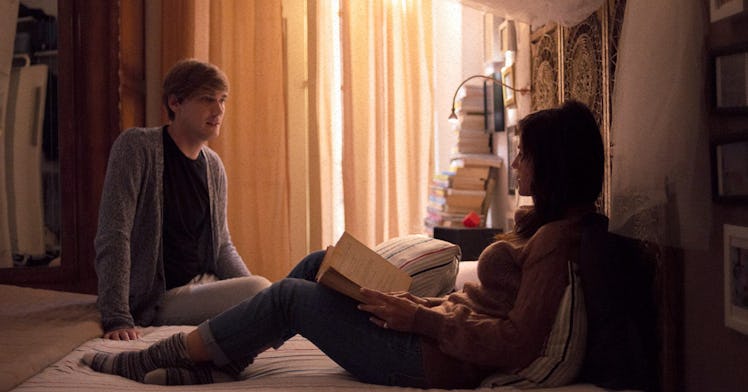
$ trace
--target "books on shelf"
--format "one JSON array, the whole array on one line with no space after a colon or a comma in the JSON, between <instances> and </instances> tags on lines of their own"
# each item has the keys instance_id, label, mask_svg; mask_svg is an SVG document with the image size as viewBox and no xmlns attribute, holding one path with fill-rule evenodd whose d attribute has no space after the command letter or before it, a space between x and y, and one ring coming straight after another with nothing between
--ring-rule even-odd
<instances>
[{"instance_id":1,"label":"books on shelf","mask_svg":"<svg viewBox=\"0 0 748 392\"><path fill-rule=\"evenodd\" d=\"M462 85L458 93L458 97L475 96L482 96L486 93L484 87L482 83L470 83Z\"/></svg>"},{"instance_id":2,"label":"books on shelf","mask_svg":"<svg viewBox=\"0 0 748 392\"><path fill-rule=\"evenodd\" d=\"M468 114L484 114L486 109L485 96L467 96L457 100L456 104L460 112Z\"/></svg>"},{"instance_id":3,"label":"books on shelf","mask_svg":"<svg viewBox=\"0 0 748 392\"><path fill-rule=\"evenodd\" d=\"M454 173L448 171L433 175L432 184L444 187L449 187L459 189L485 189L485 178L461 177L456 177Z\"/></svg>"},{"instance_id":4,"label":"books on shelf","mask_svg":"<svg viewBox=\"0 0 748 392\"><path fill-rule=\"evenodd\" d=\"M427 212L429 208L434 211L440 211L444 213L459 214L463 216L475 210L471 208L458 206L454 206L446 204L440 201L433 201L429 200L427 208Z\"/></svg>"},{"instance_id":5,"label":"books on shelf","mask_svg":"<svg viewBox=\"0 0 748 392\"><path fill-rule=\"evenodd\" d=\"M485 189L486 185L486 180L482 178L466 178L456 177L451 179L451 187L458 189Z\"/></svg>"},{"instance_id":6,"label":"books on shelf","mask_svg":"<svg viewBox=\"0 0 748 392\"><path fill-rule=\"evenodd\" d=\"M464 131L472 131L470 130L478 131L483 134L486 134L486 116L483 114L468 114L461 111L457 113L458 119L458 126L459 130Z\"/></svg>"},{"instance_id":7,"label":"books on shelf","mask_svg":"<svg viewBox=\"0 0 748 392\"><path fill-rule=\"evenodd\" d=\"M452 173L452 177L465 178L478 178L484 181L488 178L490 168L482 166L460 166L450 165L449 171L446 173Z\"/></svg>"},{"instance_id":8,"label":"books on shelf","mask_svg":"<svg viewBox=\"0 0 748 392\"><path fill-rule=\"evenodd\" d=\"M427 216L424 220L424 225L432 227L464 227L463 223L466 213L453 213L441 211L430 207L427 210ZM484 215L479 215L481 223L484 226L486 216Z\"/></svg>"},{"instance_id":9,"label":"books on shelf","mask_svg":"<svg viewBox=\"0 0 748 392\"><path fill-rule=\"evenodd\" d=\"M476 115L460 116L459 123L454 127L457 134L457 140L453 149L455 153L490 153L491 149L491 135L486 132L484 121L485 121L485 116L482 114ZM464 118L468 117L473 118L477 116L480 119L470 120L474 124L468 125L464 122Z\"/></svg>"},{"instance_id":10,"label":"books on shelf","mask_svg":"<svg viewBox=\"0 0 748 392\"><path fill-rule=\"evenodd\" d=\"M485 220L502 162L500 157L492 153L492 141L493 133L504 129L504 109L502 93L500 86L490 81L463 85L458 92L455 107L458 123L453 127L457 135L448 171L434 174L430 190L426 217L424 221L427 232L433 232L433 227L439 226L456 227L461 226L465 215L471 212L477 213L480 218L480 226L485 226Z\"/></svg>"},{"instance_id":11,"label":"books on shelf","mask_svg":"<svg viewBox=\"0 0 748 392\"><path fill-rule=\"evenodd\" d=\"M429 201L433 203L454 207L459 207L475 211L480 211L484 199L486 194L486 190L457 190L449 188L432 187L429 196Z\"/></svg>"},{"instance_id":12,"label":"books on shelf","mask_svg":"<svg viewBox=\"0 0 748 392\"><path fill-rule=\"evenodd\" d=\"M462 131L457 132L457 141L460 142L473 143L478 144L482 146L490 147L490 135L486 134L477 134L473 132L467 131L469 132Z\"/></svg>"},{"instance_id":13,"label":"books on shelf","mask_svg":"<svg viewBox=\"0 0 748 392\"><path fill-rule=\"evenodd\" d=\"M334 246L329 246L316 276L317 282L359 301L365 302L359 291L361 287L378 290L383 292L404 291L409 289L412 279L409 274L393 265L383 257L359 241L347 232L344 232Z\"/></svg>"},{"instance_id":14,"label":"books on shelf","mask_svg":"<svg viewBox=\"0 0 748 392\"><path fill-rule=\"evenodd\" d=\"M449 170L434 175L429 190L429 196L426 215L424 222L426 232L433 233L433 228L438 226L451 227L462 227L465 216L471 212L477 213L480 218L479 226L485 226L488 208L491 203L499 168L501 167L501 158L490 154L455 154L450 162Z\"/></svg>"},{"instance_id":15,"label":"books on shelf","mask_svg":"<svg viewBox=\"0 0 748 392\"><path fill-rule=\"evenodd\" d=\"M499 156L492 154L472 154L456 153L451 156L450 165L452 167L477 166L495 167L499 169L502 165L502 161Z\"/></svg>"},{"instance_id":16,"label":"books on shelf","mask_svg":"<svg viewBox=\"0 0 748 392\"><path fill-rule=\"evenodd\" d=\"M485 90L483 84L467 84L462 86L458 92L458 97L455 103L460 113L467 114L476 114L480 113L482 116L486 111L487 107Z\"/></svg>"},{"instance_id":17,"label":"books on shelf","mask_svg":"<svg viewBox=\"0 0 748 392\"><path fill-rule=\"evenodd\" d=\"M479 84L468 84L461 87L455 102L455 107L459 122L464 129L479 129L489 133L502 131L505 127L504 114L504 101L502 93L502 89L500 85L491 81L486 80ZM501 75L493 72L491 76L500 79Z\"/></svg>"},{"instance_id":18,"label":"books on shelf","mask_svg":"<svg viewBox=\"0 0 748 392\"><path fill-rule=\"evenodd\" d=\"M478 196L483 197L486 195L486 191L483 189L469 190L471 189L455 189L450 187L446 187L435 185L430 186L430 194L442 197L459 195L462 196Z\"/></svg>"},{"instance_id":19,"label":"books on shelf","mask_svg":"<svg viewBox=\"0 0 748 392\"><path fill-rule=\"evenodd\" d=\"M478 142L467 140L458 140L453 150L456 153L489 153L491 149L489 144L484 142Z\"/></svg>"},{"instance_id":20,"label":"books on shelf","mask_svg":"<svg viewBox=\"0 0 748 392\"><path fill-rule=\"evenodd\" d=\"M486 133L483 129L473 130L475 129L461 129L459 123L455 128L456 135L458 139L472 139L485 141L487 145L490 144L490 139L491 139L490 135Z\"/></svg>"}]
</instances>

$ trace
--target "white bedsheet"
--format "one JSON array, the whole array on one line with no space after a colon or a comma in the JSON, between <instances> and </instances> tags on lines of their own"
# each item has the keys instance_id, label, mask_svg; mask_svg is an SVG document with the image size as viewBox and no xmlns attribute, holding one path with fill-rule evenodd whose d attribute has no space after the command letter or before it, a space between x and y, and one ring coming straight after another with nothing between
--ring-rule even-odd
<instances>
[{"instance_id":1,"label":"white bedsheet","mask_svg":"<svg viewBox=\"0 0 748 392\"><path fill-rule=\"evenodd\" d=\"M159 327L145 329L143 338L137 341L122 342L100 339L92 339L83 344L61 360L45 369L16 388L15 392L82 391L156 391L160 390L179 391L250 391L254 392L271 391L332 391L341 392L371 390L424 391L416 388L387 387L360 383L354 379L307 340L297 335L277 350L269 350L260 355L242 374L243 380L235 382L195 386L162 387L141 384L121 377L94 372L79 362L84 353L95 350L106 352L119 352L143 348L156 341L179 331L188 331L195 327ZM542 392L599 392L603 390L590 385L576 385L553 389L537 389ZM492 391L506 392L516 390L513 388L499 388ZM488 391L492 389L478 389L478 391Z\"/></svg>"}]
</instances>

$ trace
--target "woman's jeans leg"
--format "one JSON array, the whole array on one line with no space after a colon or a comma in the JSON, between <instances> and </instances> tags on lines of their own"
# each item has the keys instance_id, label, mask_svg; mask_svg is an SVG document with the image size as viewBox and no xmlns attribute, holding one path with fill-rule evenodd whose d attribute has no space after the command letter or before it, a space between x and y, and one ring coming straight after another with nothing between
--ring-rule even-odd
<instances>
[{"instance_id":1,"label":"woman's jeans leg","mask_svg":"<svg viewBox=\"0 0 748 392\"><path fill-rule=\"evenodd\" d=\"M294 278L304 279L312 282L316 281L316 275L323 260L326 253L327 252L323 250L310 253L299 262L289 273L287 277Z\"/></svg>"},{"instance_id":2,"label":"woman's jeans leg","mask_svg":"<svg viewBox=\"0 0 748 392\"><path fill-rule=\"evenodd\" d=\"M317 346L332 359L362 381L375 384L421 387L426 387L422 360L420 339L417 335L382 329L369 321L369 314L358 310L356 301L316 283L300 278L287 278L273 284L251 299L242 303L200 326L199 330L213 357L215 364L219 366L252 359L269 346L278 346L295 333L299 333ZM306 268L320 259L318 255L312 254L295 268L291 274L311 274L312 268Z\"/></svg>"}]
</instances>

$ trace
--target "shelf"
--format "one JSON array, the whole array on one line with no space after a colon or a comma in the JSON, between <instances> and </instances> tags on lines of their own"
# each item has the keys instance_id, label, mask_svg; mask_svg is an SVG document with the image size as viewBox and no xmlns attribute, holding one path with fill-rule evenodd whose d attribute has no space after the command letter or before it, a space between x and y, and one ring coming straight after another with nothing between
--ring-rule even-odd
<instances>
[{"instance_id":1,"label":"shelf","mask_svg":"<svg viewBox=\"0 0 748 392\"><path fill-rule=\"evenodd\" d=\"M58 55L58 51L56 49L52 50L48 50L33 52L32 55L34 57L55 57Z\"/></svg>"}]
</instances>

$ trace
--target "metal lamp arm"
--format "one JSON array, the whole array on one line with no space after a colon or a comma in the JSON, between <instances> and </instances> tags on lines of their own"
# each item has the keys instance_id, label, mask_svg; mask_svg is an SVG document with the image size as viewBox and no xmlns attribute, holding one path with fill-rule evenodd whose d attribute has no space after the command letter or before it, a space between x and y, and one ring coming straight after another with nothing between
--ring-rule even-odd
<instances>
[{"instance_id":1,"label":"metal lamp arm","mask_svg":"<svg viewBox=\"0 0 748 392\"><path fill-rule=\"evenodd\" d=\"M449 117L450 120L456 120L457 118L455 111L455 107L456 97L461 87L466 83L471 80L475 78L481 78L493 81L503 87L516 92L523 93L530 91L527 89L518 89L511 86L506 85L500 80L491 76L477 74L468 77L459 84L453 96L452 102L451 113Z\"/></svg>"}]
</instances>

